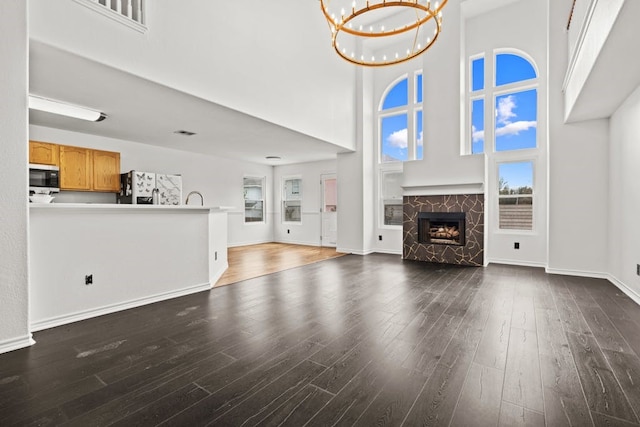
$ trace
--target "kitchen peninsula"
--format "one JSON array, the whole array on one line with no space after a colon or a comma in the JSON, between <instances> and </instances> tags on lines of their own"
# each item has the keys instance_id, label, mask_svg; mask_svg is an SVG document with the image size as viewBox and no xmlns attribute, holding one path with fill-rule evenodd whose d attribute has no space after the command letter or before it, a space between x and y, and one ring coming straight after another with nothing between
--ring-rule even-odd
<instances>
[{"instance_id":1,"label":"kitchen peninsula","mask_svg":"<svg viewBox=\"0 0 640 427\"><path fill-rule=\"evenodd\" d=\"M210 289L227 268L227 213L224 207L99 204L30 204L29 268L30 280L30 306L31 328L35 331L175 297Z\"/></svg>"}]
</instances>

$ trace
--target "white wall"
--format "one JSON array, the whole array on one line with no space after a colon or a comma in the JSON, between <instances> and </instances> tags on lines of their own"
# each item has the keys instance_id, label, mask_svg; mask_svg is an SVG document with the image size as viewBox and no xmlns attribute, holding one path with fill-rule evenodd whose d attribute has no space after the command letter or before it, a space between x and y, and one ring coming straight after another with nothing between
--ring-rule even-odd
<instances>
[{"instance_id":1,"label":"white wall","mask_svg":"<svg viewBox=\"0 0 640 427\"><path fill-rule=\"evenodd\" d=\"M243 175L266 176L266 197L268 201L272 190L273 168L269 166L220 158L126 141L38 126L30 126L29 139L119 152L121 152L121 171L138 170L182 174L184 199L190 191L196 190L203 194L205 206L229 206L234 208L229 212L229 246L238 246L273 241L273 214L268 214L266 223L258 224L244 224ZM103 197L94 195L73 193L73 201L80 202L88 198ZM199 203L199 197L195 196L189 203Z\"/></svg>"},{"instance_id":2,"label":"white wall","mask_svg":"<svg viewBox=\"0 0 640 427\"><path fill-rule=\"evenodd\" d=\"M549 40L549 202L548 271L552 272L593 276L604 275L608 270L607 259L609 251L606 233L593 233L593 224L607 224L610 220L608 213L608 183L609 179L608 142L608 120L564 124L564 110L562 86L568 62L566 23L565 12L571 8L571 0L550 1Z\"/></svg>"},{"instance_id":3,"label":"white wall","mask_svg":"<svg viewBox=\"0 0 640 427\"><path fill-rule=\"evenodd\" d=\"M216 247L215 241L219 236L226 237L226 223L217 231L214 216L226 217L224 213L209 213L208 209L167 207L130 207L120 206L106 207L82 204L78 205L33 205L30 210L30 272L32 292L30 300L30 323L35 331L145 304L209 289L225 270L221 258L218 266L213 262L214 254L209 250ZM85 285L85 275L93 275L92 285ZM226 242L223 246L226 253Z\"/></svg>"},{"instance_id":4,"label":"white wall","mask_svg":"<svg viewBox=\"0 0 640 427\"><path fill-rule=\"evenodd\" d=\"M545 266L547 262L547 140L547 2L519 0L508 5L466 20L465 32L465 54L462 59L466 60L469 55L485 54L485 88L493 87L493 57L495 49L508 49L522 52L530 57L537 67L538 79L537 149L494 153L491 144L493 140L493 129L486 129L485 148L488 157L487 168L487 180L485 184L486 205L485 231L487 235L486 260L490 262ZM534 160L534 223L532 231L523 232L512 230L500 230L498 226L498 202L497 197L498 179L498 163L509 161L525 161ZM486 98L485 117L490 117L488 112L493 112L495 103L494 99ZM519 250L514 248L514 242L519 242Z\"/></svg>"},{"instance_id":5,"label":"white wall","mask_svg":"<svg viewBox=\"0 0 640 427\"><path fill-rule=\"evenodd\" d=\"M640 87L638 87L610 119L610 152L609 165L610 169L609 198L609 225L620 232L608 234L609 238L609 252L610 272L614 280L635 295L636 302L640 303L640 278L636 273L637 264L640 264L640 223L638 219L640 210L640 169L638 165L640 161L640 129L638 125L640 121Z\"/></svg>"},{"instance_id":6,"label":"white wall","mask_svg":"<svg viewBox=\"0 0 640 427\"><path fill-rule=\"evenodd\" d=\"M273 200L272 204L274 215L274 240L278 242L320 246L321 226L321 199L322 195L321 174L335 174L337 165L335 161L328 161L304 163L274 167L273 182ZM302 179L302 219L300 223L283 222L282 206L283 182L284 177L298 177ZM340 184L338 181L338 189Z\"/></svg>"},{"instance_id":7,"label":"white wall","mask_svg":"<svg viewBox=\"0 0 640 427\"><path fill-rule=\"evenodd\" d=\"M320 139L348 148L353 148L354 110L354 67L339 59L331 47L329 29L317 2L245 0L239 8L238 3L194 0L170 1L146 1L148 33L141 34L102 16L73 1L30 0L30 36L34 39L179 90Z\"/></svg>"},{"instance_id":8,"label":"white wall","mask_svg":"<svg viewBox=\"0 0 640 427\"><path fill-rule=\"evenodd\" d=\"M376 149L376 145L373 135L373 70L361 67L357 71L356 84L357 88L355 100L356 106L355 116L357 125L355 134L356 148L355 153L339 153L337 160L338 197L339 210L338 217L338 227L337 250L344 253L365 254L372 252L375 215L375 171L373 165Z\"/></svg>"},{"instance_id":9,"label":"white wall","mask_svg":"<svg viewBox=\"0 0 640 427\"><path fill-rule=\"evenodd\" d=\"M28 113L27 106L28 70L27 7L26 2L19 0L0 1L0 57L2 61L0 76L0 150L2 150L0 198L0 275L0 353L31 345L31 336L28 326L29 317L28 306L29 291L28 276L28 218L27 201L28 188L27 164L28 160L27 143Z\"/></svg>"},{"instance_id":10,"label":"white wall","mask_svg":"<svg viewBox=\"0 0 640 427\"><path fill-rule=\"evenodd\" d=\"M443 30L437 41L422 57L423 62L424 110L424 157L422 161L406 162L404 166L404 185L454 184L456 183L483 182L484 174L484 159L480 156L460 156L460 72L461 50L461 12L459 2L448 2L443 11L444 17Z\"/></svg>"}]
</instances>

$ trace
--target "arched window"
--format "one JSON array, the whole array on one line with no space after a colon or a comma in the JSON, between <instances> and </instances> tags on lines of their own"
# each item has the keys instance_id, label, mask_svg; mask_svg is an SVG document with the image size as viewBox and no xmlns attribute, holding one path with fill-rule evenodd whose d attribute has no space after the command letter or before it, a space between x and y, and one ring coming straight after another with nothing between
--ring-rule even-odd
<instances>
[{"instance_id":1,"label":"arched window","mask_svg":"<svg viewBox=\"0 0 640 427\"><path fill-rule=\"evenodd\" d=\"M382 96L378 113L380 157L380 163L419 160L423 158L423 137L422 94L422 74L418 72L411 77L404 76L392 83Z\"/></svg>"},{"instance_id":2,"label":"arched window","mask_svg":"<svg viewBox=\"0 0 640 427\"><path fill-rule=\"evenodd\" d=\"M487 76L484 56L471 58L470 64L469 105L471 122L467 152L474 154L537 148L537 142L538 99L537 80L538 75L532 62L521 54L498 52L493 57L493 75ZM492 99L493 111L487 111L486 99ZM490 146L485 145L488 135L492 137ZM491 85L486 84L486 77L490 77ZM491 128L491 132L485 131Z\"/></svg>"},{"instance_id":3,"label":"arched window","mask_svg":"<svg viewBox=\"0 0 640 427\"><path fill-rule=\"evenodd\" d=\"M469 67L470 72L468 96L468 103L470 122L466 153L488 155L493 169L488 187L492 192L491 196L497 205L496 228L500 230L534 231L535 193L535 173L537 166L538 128L538 75L534 63L522 52L499 50L494 52L490 63L494 66L488 67L484 56L471 57Z\"/></svg>"}]
</instances>

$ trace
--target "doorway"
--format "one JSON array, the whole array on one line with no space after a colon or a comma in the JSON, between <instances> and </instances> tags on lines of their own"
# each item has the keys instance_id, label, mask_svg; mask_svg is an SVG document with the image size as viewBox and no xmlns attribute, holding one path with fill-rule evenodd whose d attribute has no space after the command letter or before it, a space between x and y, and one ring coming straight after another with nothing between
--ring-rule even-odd
<instances>
[{"instance_id":1,"label":"doorway","mask_svg":"<svg viewBox=\"0 0 640 427\"><path fill-rule=\"evenodd\" d=\"M337 241L337 178L335 174L323 174L321 177L322 194L321 207L321 246L330 247L337 247Z\"/></svg>"}]
</instances>

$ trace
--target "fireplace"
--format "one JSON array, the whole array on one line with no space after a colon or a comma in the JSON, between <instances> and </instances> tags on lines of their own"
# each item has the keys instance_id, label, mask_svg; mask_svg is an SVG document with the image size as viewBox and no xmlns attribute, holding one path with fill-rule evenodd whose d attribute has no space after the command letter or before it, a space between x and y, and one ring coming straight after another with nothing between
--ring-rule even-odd
<instances>
[{"instance_id":1,"label":"fireplace","mask_svg":"<svg viewBox=\"0 0 640 427\"><path fill-rule=\"evenodd\" d=\"M456 194L404 196L403 203L403 259L410 260L461 265L476 266L484 266L484 194L478 193Z\"/></svg>"},{"instance_id":2,"label":"fireplace","mask_svg":"<svg viewBox=\"0 0 640 427\"><path fill-rule=\"evenodd\" d=\"M418 212L418 243L427 244L448 245L465 246L465 227L466 217L464 212Z\"/></svg>"}]
</instances>

